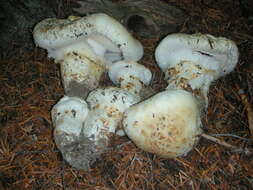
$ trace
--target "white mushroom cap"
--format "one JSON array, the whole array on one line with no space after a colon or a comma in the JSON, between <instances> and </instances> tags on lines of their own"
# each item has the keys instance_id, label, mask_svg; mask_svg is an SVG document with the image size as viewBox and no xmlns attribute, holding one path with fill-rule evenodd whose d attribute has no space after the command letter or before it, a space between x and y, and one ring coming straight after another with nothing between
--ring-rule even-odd
<instances>
[{"instance_id":1,"label":"white mushroom cap","mask_svg":"<svg viewBox=\"0 0 253 190\"><path fill-rule=\"evenodd\" d=\"M144 66L133 61L128 61L130 62L124 61L120 61L111 65L108 72L110 78L113 82L115 84L120 84L122 78L128 78L130 77L137 78L143 83L148 86L150 82L152 77L152 74L150 70Z\"/></svg>"},{"instance_id":2,"label":"white mushroom cap","mask_svg":"<svg viewBox=\"0 0 253 190\"><path fill-rule=\"evenodd\" d=\"M161 41L156 49L155 53L155 57L158 64L160 68L164 71L169 67L177 64L183 61L193 61L207 69L211 69L217 71L220 76L224 75L232 71L236 65L238 61L238 49L235 43L227 38L221 37L215 37L211 35L207 34L193 34L193 35L178 33L180 34L171 34L166 37ZM204 62L203 63L204 59L213 60L219 62L213 65L207 63L207 66Z\"/></svg>"},{"instance_id":3,"label":"white mushroom cap","mask_svg":"<svg viewBox=\"0 0 253 190\"><path fill-rule=\"evenodd\" d=\"M225 75L233 70L236 65L238 61L238 49L235 43L228 39L220 37L217 38L211 35L197 34L190 35L186 34L171 34L166 37L161 41L156 49L155 53L155 57L157 62L159 66L165 73L167 75L166 78L170 78L173 73L179 77L177 78L183 78L187 79L189 84L193 89L197 89L201 88L206 85L209 87L210 83L214 80L220 77Z\"/></svg>"},{"instance_id":4,"label":"white mushroom cap","mask_svg":"<svg viewBox=\"0 0 253 190\"><path fill-rule=\"evenodd\" d=\"M55 127L54 134L56 143L59 149L61 149L65 146L72 143L74 141L79 137L83 124L88 114L89 110L86 102L80 98L64 96L65 97L61 98L59 102L55 105L51 111L52 120Z\"/></svg>"},{"instance_id":5,"label":"white mushroom cap","mask_svg":"<svg viewBox=\"0 0 253 190\"><path fill-rule=\"evenodd\" d=\"M198 135L202 133L201 126L200 113L198 103L195 97L189 92L182 90L167 90L162 92L161 92L150 98L132 106L125 111L123 122L123 128L130 139L140 148L148 152L150 152L166 158L171 158L187 154L192 149L194 145L199 139Z\"/></svg>"},{"instance_id":6,"label":"white mushroom cap","mask_svg":"<svg viewBox=\"0 0 253 190\"><path fill-rule=\"evenodd\" d=\"M67 133L73 133L77 135L80 133L80 128L74 128L76 127L71 125L67 125L63 122L71 123L75 121L80 123L84 122L88 114L88 107L86 102L82 99L81 98L64 96L64 97L60 99L58 103L54 105L53 109L51 111L52 120L55 127L57 128L61 127L61 130Z\"/></svg>"},{"instance_id":7,"label":"white mushroom cap","mask_svg":"<svg viewBox=\"0 0 253 190\"><path fill-rule=\"evenodd\" d=\"M120 62L113 63L109 68L108 74L113 83L117 85L120 84L121 88L123 88L129 91L134 92L136 92L133 94L138 94L141 89L144 85L149 85L152 77L152 74L150 70L144 66L133 61L118 61Z\"/></svg>"},{"instance_id":8,"label":"white mushroom cap","mask_svg":"<svg viewBox=\"0 0 253 190\"><path fill-rule=\"evenodd\" d=\"M120 59L120 55L124 57L121 59L132 60L138 60L142 57L143 53L143 48L140 42L133 38L123 26L119 22L105 14L101 13L97 13L86 17L72 17L68 19L58 19L52 18L46 19L37 24L34 29L33 34L35 44L39 46L48 50L49 56L59 60L62 53L55 53L56 50L59 51L64 48L73 44L80 42L81 44L86 43L88 44L91 50L98 54L102 54L105 53L104 57L108 57L114 61ZM54 55L57 54L58 56Z\"/></svg>"},{"instance_id":9,"label":"white mushroom cap","mask_svg":"<svg viewBox=\"0 0 253 190\"><path fill-rule=\"evenodd\" d=\"M83 123L85 120L89 112L87 104L83 99L75 97L73 97L64 96L58 103L54 105L53 109L51 111L52 120L55 127L54 134L55 140L57 145L60 150L65 146L72 143L73 142L79 137L82 127Z\"/></svg>"}]
</instances>

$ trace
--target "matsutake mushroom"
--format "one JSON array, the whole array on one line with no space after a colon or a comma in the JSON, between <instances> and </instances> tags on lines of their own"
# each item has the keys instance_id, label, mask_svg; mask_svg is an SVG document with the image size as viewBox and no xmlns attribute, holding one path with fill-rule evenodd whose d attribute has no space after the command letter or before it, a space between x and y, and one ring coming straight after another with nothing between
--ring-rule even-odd
<instances>
[{"instance_id":1,"label":"matsutake mushroom","mask_svg":"<svg viewBox=\"0 0 253 190\"><path fill-rule=\"evenodd\" d=\"M64 159L71 165L77 168L89 168L86 164L86 160L84 160L83 155L90 153L88 152L84 152L87 142L85 142L80 139L80 135L83 127L84 122L86 119L89 112L88 106L86 102L82 99L77 97L71 97L65 96L59 100L54 106L51 111L51 115L54 127L55 127L54 132L54 139L58 149L60 150L62 154Z\"/></svg>"},{"instance_id":2,"label":"matsutake mushroom","mask_svg":"<svg viewBox=\"0 0 253 190\"><path fill-rule=\"evenodd\" d=\"M155 52L155 56L157 63L164 73L168 84L166 90L157 94L152 97L132 106L125 111L123 122L124 129L129 138L140 148L148 152L154 153L162 157L171 158L187 154L194 146L202 133L201 126L201 116L208 103L207 98L207 92L212 81L227 74L233 70L238 61L238 48L234 42L225 38L219 38L209 35L196 34L192 35L182 34L172 34L164 38L157 47Z\"/></svg>"},{"instance_id":3,"label":"matsutake mushroom","mask_svg":"<svg viewBox=\"0 0 253 190\"><path fill-rule=\"evenodd\" d=\"M124 89L138 96L140 96L140 94L144 87L149 85L152 78L152 74L151 71L144 66L133 61L120 61L111 65L109 68L108 74L110 78L113 83L120 86L120 88Z\"/></svg>"},{"instance_id":4,"label":"matsutake mushroom","mask_svg":"<svg viewBox=\"0 0 253 190\"><path fill-rule=\"evenodd\" d=\"M83 139L87 139L88 145L85 152L91 152L87 155L83 155L83 157L87 157L87 164L93 163L95 159L99 158L102 153L108 151L108 145L110 141L113 134L121 135L125 135L124 131L120 128L120 124L122 120L123 116L125 110L131 106L139 102L141 98L137 92L145 85L148 85L151 79L152 75L150 71L145 67L137 63L133 62L117 62L112 65L109 69L109 77L114 83L119 84L121 88L117 87L112 87L98 88L90 92L86 100L89 106L90 110L86 119L84 123L81 135ZM128 89L129 84L131 86Z\"/></svg>"},{"instance_id":5,"label":"matsutake mushroom","mask_svg":"<svg viewBox=\"0 0 253 190\"><path fill-rule=\"evenodd\" d=\"M122 119L124 111L130 106L140 101L139 97L136 96L126 90L115 87L107 87L105 88L98 88L90 92L86 100L90 108L89 113L83 125L81 136L84 141L87 142L87 146L84 147L84 152L89 152L89 154L83 155L83 159L86 161L86 165L90 165L98 158L100 158L101 154L108 150L108 145L110 141L113 134L123 135L124 134L117 133L119 125Z\"/></svg>"},{"instance_id":6,"label":"matsutake mushroom","mask_svg":"<svg viewBox=\"0 0 253 190\"><path fill-rule=\"evenodd\" d=\"M99 80L105 70L113 63L122 60L130 60L137 61L143 56L143 48L140 42L133 38L133 37L118 21L107 15L102 13L98 13L83 17L79 17L71 16L67 19L63 19L49 18L42 21L35 26L33 33L34 41L36 45L45 49L48 51L48 57L52 58L57 62L61 63L61 76L62 74L64 88L67 95L86 97L89 91L98 87Z\"/></svg>"},{"instance_id":7,"label":"matsutake mushroom","mask_svg":"<svg viewBox=\"0 0 253 190\"><path fill-rule=\"evenodd\" d=\"M155 57L158 65L165 74L165 80L167 80L168 86L167 88L178 88L193 91L199 91L197 95L203 97L207 106L207 95L211 82L231 72L237 64L239 55L237 45L232 41L223 37L217 37L207 34L195 34L191 35L178 33L180 34L173 34L166 37L160 42L155 52Z\"/></svg>"}]
</instances>

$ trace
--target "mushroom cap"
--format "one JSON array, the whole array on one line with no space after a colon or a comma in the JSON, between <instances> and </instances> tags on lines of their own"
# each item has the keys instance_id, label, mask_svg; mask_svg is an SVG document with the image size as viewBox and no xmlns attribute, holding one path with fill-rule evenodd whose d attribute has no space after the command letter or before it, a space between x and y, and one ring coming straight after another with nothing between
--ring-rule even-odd
<instances>
[{"instance_id":1,"label":"mushroom cap","mask_svg":"<svg viewBox=\"0 0 253 190\"><path fill-rule=\"evenodd\" d=\"M116 48L122 51L123 59L130 60L138 60L142 57L143 53L143 48L140 42L133 38L131 34L117 21L113 18L103 13L99 13L84 17L69 17L69 19L63 19L49 18L42 21L36 25L33 32L33 36L35 44L50 51L66 47L77 42L83 41L87 42L91 49L95 48L100 50L103 52L108 50L109 54L115 51ZM104 50L101 46L107 47ZM90 35L89 41L87 39Z\"/></svg>"},{"instance_id":2,"label":"mushroom cap","mask_svg":"<svg viewBox=\"0 0 253 190\"><path fill-rule=\"evenodd\" d=\"M111 108L117 109L118 111L123 112L130 106L140 101L140 98L125 90L120 88L114 87L109 87L105 88L100 88L96 89L89 93L89 94L86 100L89 105L91 109L108 109L109 113Z\"/></svg>"},{"instance_id":3,"label":"mushroom cap","mask_svg":"<svg viewBox=\"0 0 253 190\"><path fill-rule=\"evenodd\" d=\"M123 127L128 136L137 146L145 151L153 153L165 158L172 158L187 154L193 147L199 138L198 136L202 131L201 129L200 112L197 99L189 92L182 90L166 90L155 95L150 98L132 106L124 112Z\"/></svg>"},{"instance_id":4,"label":"mushroom cap","mask_svg":"<svg viewBox=\"0 0 253 190\"><path fill-rule=\"evenodd\" d=\"M144 66L133 61L118 61L120 62L113 63L109 68L109 69L108 73L110 78L114 84L120 84L121 80L123 80L129 78L136 78L140 80L140 82L144 83L145 85L149 85L150 82L152 78L152 74L150 70Z\"/></svg>"},{"instance_id":5,"label":"mushroom cap","mask_svg":"<svg viewBox=\"0 0 253 190\"><path fill-rule=\"evenodd\" d=\"M56 128L59 128L60 131L70 134L70 133L73 134L77 135L79 134L81 130L82 124L85 120L87 116L89 111L87 103L82 99L81 98L64 96L58 103L54 105L53 109L51 111L51 115L53 123ZM75 126L74 122L75 123L77 124ZM78 122L79 123L81 124L79 126Z\"/></svg>"},{"instance_id":6,"label":"mushroom cap","mask_svg":"<svg viewBox=\"0 0 253 190\"><path fill-rule=\"evenodd\" d=\"M207 34L194 34L192 35L179 33L169 35L162 40L159 44L155 51L155 58L160 68L165 72L169 68L171 68L180 63L185 62L192 62L196 66L201 68L205 70L207 75L213 75L213 78L216 79L220 77L225 75L233 70L237 63L239 55L237 46L234 42L226 38L220 37L215 37L211 35ZM193 71L195 68L193 66Z\"/></svg>"}]
</instances>

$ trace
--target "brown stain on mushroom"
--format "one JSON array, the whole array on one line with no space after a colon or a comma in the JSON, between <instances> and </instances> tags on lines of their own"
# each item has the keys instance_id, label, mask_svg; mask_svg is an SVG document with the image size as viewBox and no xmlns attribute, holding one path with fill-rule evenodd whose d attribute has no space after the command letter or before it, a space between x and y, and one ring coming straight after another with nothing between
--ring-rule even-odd
<instances>
[{"instance_id":1,"label":"brown stain on mushroom","mask_svg":"<svg viewBox=\"0 0 253 190\"><path fill-rule=\"evenodd\" d=\"M55 126L62 126L60 125L64 124L65 120L64 121L64 117L60 117L55 124ZM57 130L56 129L56 131L57 131Z\"/></svg>"},{"instance_id":2,"label":"brown stain on mushroom","mask_svg":"<svg viewBox=\"0 0 253 190\"><path fill-rule=\"evenodd\" d=\"M68 61L63 61L61 64L61 73L63 77L64 83L64 88L66 92L70 87L69 86L71 82L71 81L75 81L78 83L82 84L87 89L91 89L89 90L96 88L101 77L105 70L105 67L101 61L97 59L98 60L91 58L83 52L84 53L76 52L69 52L71 53L67 53L64 57L64 60L70 60ZM79 66L78 65L78 64L82 64L86 70L85 69L82 73L80 70L73 71L72 67L71 66L71 60L75 60L75 64L77 68L83 68Z\"/></svg>"},{"instance_id":3,"label":"brown stain on mushroom","mask_svg":"<svg viewBox=\"0 0 253 190\"><path fill-rule=\"evenodd\" d=\"M154 118L153 117L148 120L147 123L154 123L147 125L149 134L144 134L148 137L148 135L153 138L149 138L145 139L148 145L151 141L151 145L161 145L165 142L169 143L174 142L174 143L179 141L178 140L180 136L185 134L185 131L184 131L186 124L184 120L181 116L177 114L172 114L174 115L166 114L168 115L164 115L158 116Z\"/></svg>"},{"instance_id":4,"label":"brown stain on mushroom","mask_svg":"<svg viewBox=\"0 0 253 190\"><path fill-rule=\"evenodd\" d=\"M111 106L109 107L105 110L107 114L108 117L119 118L123 117L121 116L124 114L117 109L118 108L112 107Z\"/></svg>"},{"instance_id":5,"label":"brown stain on mushroom","mask_svg":"<svg viewBox=\"0 0 253 190\"><path fill-rule=\"evenodd\" d=\"M132 127L139 128L141 129L134 140L137 146L148 152L151 152L166 158L170 158L178 156L184 154L192 149L192 147L197 139L193 136L199 134L197 131L195 134L195 128L188 128L190 127L188 123L188 118L195 117L192 112L191 108L179 108L170 114L169 112L164 114L158 113L150 113L150 116L145 118L139 119L138 122L134 121L133 120ZM140 135L145 142L138 140Z\"/></svg>"}]
</instances>

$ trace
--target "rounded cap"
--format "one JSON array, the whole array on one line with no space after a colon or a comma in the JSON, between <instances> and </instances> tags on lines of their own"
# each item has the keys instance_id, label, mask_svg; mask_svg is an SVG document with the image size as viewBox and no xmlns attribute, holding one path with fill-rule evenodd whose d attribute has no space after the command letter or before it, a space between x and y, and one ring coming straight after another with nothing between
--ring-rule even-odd
<instances>
[{"instance_id":1,"label":"rounded cap","mask_svg":"<svg viewBox=\"0 0 253 190\"><path fill-rule=\"evenodd\" d=\"M150 82L152 77L152 74L150 70L144 66L133 61L128 62L126 61L120 61L111 65L108 72L110 78L114 84L120 84L121 80L131 78L136 78L140 80L140 82L144 83L145 85L149 85Z\"/></svg>"},{"instance_id":2,"label":"rounded cap","mask_svg":"<svg viewBox=\"0 0 253 190\"><path fill-rule=\"evenodd\" d=\"M53 123L55 127L60 126L61 126L61 131L63 131L67 133L72 133L79 134L81 129L72 125L64 124L64 122L69 123L73 123L73 121L76 121L80 123L84 122L87 116L89 111L87 103L82 99L81 98L64 96L64 97L60 99L58 103L54 105L53 109L51 111L51 115Z\"/></svg>"},{"instance_id":3,"label":"rounded cap","mask_svg":"<svg viewBox=\"0 0 253 190\"><path fill-rule=\"evenodd\" d=\"M142 57L143 53L143 48L140 42L133 38L131 34L117 21L111 17L103 13L99 13L84 17L70 17L67 19L63 19L49 18L42 21L35 26L33 33L35 44L50 51L52 51L61 48L66 47L76 42L84 41L88 44L91 49L95 49L95 53L105 53L105 57L109 57L109 59L116 59L114 56L119 53L118 50L120 50L123 57L122 59L131 60L138 60Z\"/></svg>"},{"instance_id":4,"label":"rounded cap","mask_svg":"<svg viewBox=\"0 0 253 190\"><path fill-rule=\"evenodd\" d=\"M153 153L166 158L172 158L187 154L193 147L198 140L198 135L202 132L201 128L200 113L198 103L195 97L189 92L182 90L168 90L161 92L150 98L132 106L124 112L123 127L129 138L134 141L137 146L145 151Z\"/></svg>"},{"instance_id":5,"label":"rounded cap","mask_svg":"<svg viewBox=\"0 0 253 190\"><path fill-rule=\"evenodd\" d=\"M106 88L100 88L96 89L89 93L89 94L86 100L89 105L91 109L107 109L111 107L117 108L118 111L123 112L125 111L125 109L134 104L140 101L140 98L127 91L126 90L115 87L108 87Z\"/></svg>"},{"instance_id":6,"label":"rounded cap","mask_svg":"<svg viewBox=\"0 0 253 190\"><path fill-rule=\"evenodd\" d=\"M213 75L213 78L216 79L232 71L237 64L239 55L237 46L234 42L228 39L221 37L215 37L211 35L205 34L195 34L191 35L178 33L180 34L171 34L166 37L161 41L156 49L155 54L155 58L160 68L165 72L169 68L171 68L180 63L185 62L192 62L196 66L205 71L207 75Z\"/></svg>"},{"instance_id":7,"label":"rounded cap","mask_svg":"<svg viewBox=\"0 0 253 190\"><path fill-rule=\"evenodd\" d=\"M140 98L125 90L115 87L110 87L106 88L101 88L93 90L87 97L87 102L89 105L91 110L89 114L88 118L85 122L83 133L87 136L93 136L95 142L99 138L108 140L108 135L115 132L118 126L118 122L122 119L123 113L127 108L136 103L140 101Z\"/></svg>"}]
</instances>

